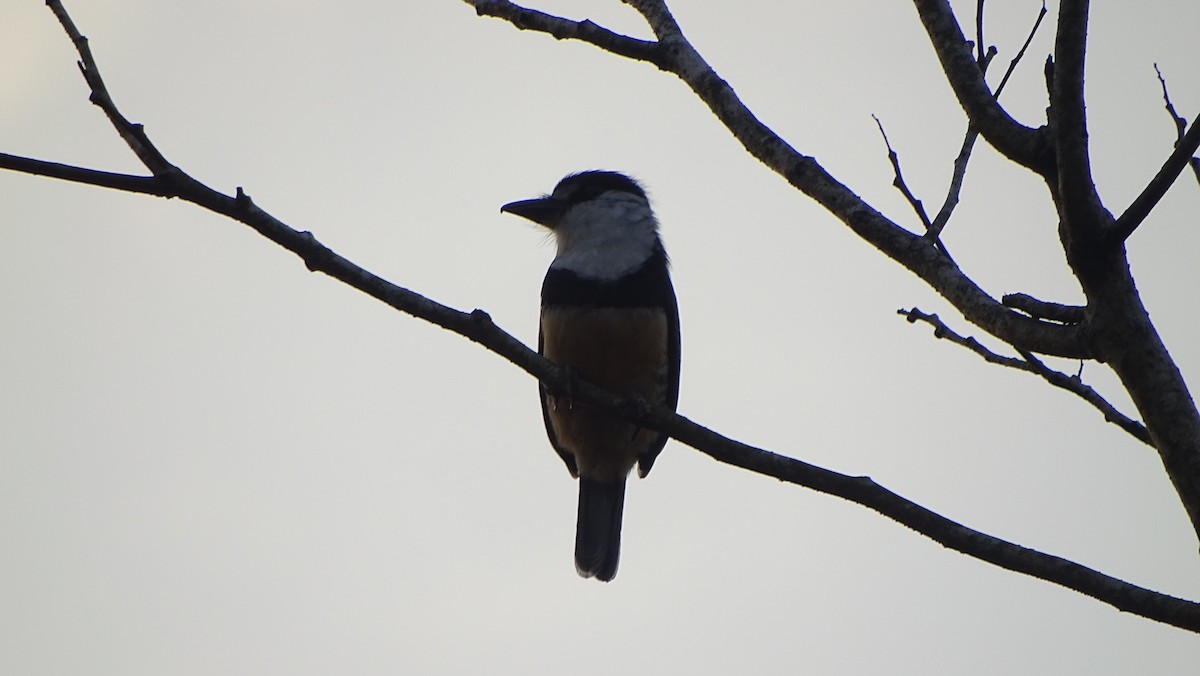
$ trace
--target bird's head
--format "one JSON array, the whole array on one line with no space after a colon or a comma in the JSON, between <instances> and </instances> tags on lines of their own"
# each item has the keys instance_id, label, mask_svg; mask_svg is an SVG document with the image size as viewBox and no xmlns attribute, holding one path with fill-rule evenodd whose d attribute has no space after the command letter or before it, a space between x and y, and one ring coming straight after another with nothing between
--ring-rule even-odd
<instances>
[{"instance_id":1,"label":"bird's head","mask_svg":"<svg viewBox=\"0 0 1200 676\"><path fill-rule=\"evenodd\" d=\"M583 276L602 280L615 279L634 269L648 258L659 245L657 223L644 190L634 179L617 172L593 170L569 175L561 180L550 194L543 197L512 202L502 206L501 211L520 216L547 227L554 235L558 253L551 267L566 269Z\"/></svg>"}]
</instances>

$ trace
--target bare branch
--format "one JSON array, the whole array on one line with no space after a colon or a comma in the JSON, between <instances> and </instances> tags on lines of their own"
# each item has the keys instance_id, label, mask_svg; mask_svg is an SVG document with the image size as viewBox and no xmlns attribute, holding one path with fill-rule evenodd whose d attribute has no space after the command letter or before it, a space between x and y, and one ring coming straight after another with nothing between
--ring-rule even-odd
<instances>
[{"instance_id":1,"label":"bare branch","mask_svg":"<svg viewBox=\"0 0 1200 676\"><path fill-rule=\"evenodd\" d=\"M1076 306L1043 301L1022 293L1004 295L1000 301L1006 306L1026 312L1033 317L1068 324L1078 324L1083 321L1085 308Z\"/></svg>"},{"instance_id":2,"label":"bare branch","mask_svg":"<svg viewBox=\"0 0 1200 676\"><path fill-rule=\"evenodd\" d=\"M1076 394L1092 405L1103 414L1106 422L1115 424L1145 444L1153 448L1154 444L1145 426L1121 413L1090 386L1083 383L1080 375L1070 376L1049 368L1033 354L1027 351L1017 349L1025 361L1032 366L1034 372L1041 376L1051 384Z\"/></svg>"},{"instance_id":3,"label":"bare branch","mask_svg":"<svg viewBox=\"0 0 1200 676\"><path fill-rule=\"evenodd\" d=\"M636 60L653 63L661 67L657 42L643 40L620 34L598 25L589 20L575 21L518 6L506 0L464 0L474 6L478 15L504 19L519 29L546 33L559 40L572 39L588 43L615 54Z\"/></svg>"},{"instance_id":4,"label":"bare branch","mask_svg":"<svg viewBox=\"0 0 1200 676\"><path fill-rule=\"evenodd\" d=\"M1176 127L1177 135L1177 146L1183 144L1186 126L1187 124L1186 119L1177 113L1169 95L1166 81L1156 63L1154 67L1162 89L1166 110L1171 117ZM1194 156L1190 158L1189 163L1198 183L1200 183L1200 157Z\"/></svg>"},{"instance_id":5,"label":"bare branch","mask_svg":"<svg viewBox=\"0 0 1200 676\"><path fill-rule=\"evenodd\" d=\"M1193 156L1200 146L1200 115L1198 115L1187 134L1182 139L1157 173L1139 195L1113 225L1113 237L1119 240L1127 239L1145 219L1162 198L1184 169L1190 165L1200 181L1200 159Z\"/></svg>"},{"instance_id":6,"label":"bare branch","mask_svg":"<svg viewBox=\"0 0 1200 676\"><path fill-rule=\"evenodd\" d=\"M1017 66L1023 57L1036 34L1047 12L1047 8L1044 0L1041 9L1024 43L1017 53L1011 61L995 92L995 95L998 99Z\"/></svg>"},{"instance_id":7,"label":"bare branch","mask_svg":"<svg viewBox=\"0 0 1200 676\"><path fill-rule=\"evenodd\" d=\"M898 155L891 145L885 130L878 116L871 115L876 122L887 149L888 157L894 170L893 186L901 192L917 214L926 232L931 230L932 225L921 200L915 197L904 181Z\"/></svg>"},{"instance_id":8,"label":"bare branch","mask_svg":"<svg viewBox=\"0 0 1200 676\"><path fill-rule=\"evenodd\" d=\"M964 337L950 329L936 314L928 314L914 308L909 310L901 309L897 311L911 323L921 321L934 327L934 336L964 347L980 356L987 362L1039 375L1050 384L1077 395L1102 413L1106 422L1113 423L1141 442L1153 447L1153 443L1145 426L1120 412L1091 387L1085 384L1079 375L1070 376L1047 367L1030 352L1017 348L1023 359L1018 359L998 354L983 345L973 337Z\"/></svg>"},{"instance_id":9,"label":"bare branch","mask_svg":"<svg viewBox=\"0 0 1200 676\"><path fill-rule=\"evenodd\" d=\"M901 308L896 312L905 317L909 323L921 321L933 326L935 338L944 339L966 348L980 356L987 362L1021 370L1030 370L1024 362L1018 359L997 354L986 347L973 337L964 337L950 329L936 314L927 314L914 307L908 310Z\"/></svg>"},{"instance_id":10,"label":"bare branch","mask_svg":"<svg viewBox=\"0 0 1200 676\"><path fill-rule=\"evenodd\" d=\"M19 172L115 189L127 192L149 194L164 197L173 197L177 194L168 183L154 176L141 176L115 173L0 153L0 168L14 170Z\"/></svg>"},{"instance_id":11,"label":"bare branch","mask_svg":"<svg viewBox=\"0 0 1200 676\"><path fill-rule=\"evenodd\" d=\"M171 173L174 169L156 149L145 134L142 125L132 123L121 114L111 98L91 52L87 39L78 30L62 5L61 0L46 0L47 5L55 15L74 45L81 59L78 63L81 73L89 85L91 92L90 101L101 108L119 134L143 164L157 176L161 176Z\"/></svg>"},{"instance_id":12,"label":"bare branch","mask_svg":"<svg viewBox=\"0 0 1200 676\"><path fill-rule=\"evenodd\" d=\"M637 422L660 430L719 461L845 499L870 508L931 538L947 547L1011 570L1056 583L1110 604L1122 610L1192 631L1200 631L1200 604L1134 586L1071 561L1023 547L970 529L890 491L866 477L848 476L734 441L660 408L648 411Z\"/></svg>"},{"instance_id":13,"label":"bare branch","mask_svg":"<svg viewBox=\"0 0 1200 676\"><path fill-rule=\"evenodd\" d=\"M975 42L976 50L976 62L982 66L987 58L985 54L983 28L984 8L985 0L977 0L976 7L975 18L976 38Z\"/></svg>"},{"instance_id":14,"label":"bare branch","mask_svg":"<svg viewBox=\"0 0 1200 676\"><path fill-rule=\"evenodd\" d=\"M939 238L958 204L967 168L974 144L979 135L978 131L972 127L968 127L959 153L954 162L950 186L942 206L928 230L928 238Z\"/></svg>"},{"instance_id":15,"label":"bare branch","mask_svg":"<svg viewBox=\"0 0 1200 676\"><path fill-rule=\"evenodd\" d=\"M927 239L931 240L946 258L953 263L953 259L948 250L934 231L933 226L926 213L922 202L911 191L904 180L898 156L891 144L880 120L877 116L873 115L888 151L888 157L893 167L894 173L893 185L903 194L915 211L924 226Z\"/></svg>"},{"instance_id":16,"label":"bare branch","mask_svg":"<svg viewBox=\"0 0 1200 676\"><path fill-rule=\"evenodd\" d=\"M915 6L948 80L971 123L991 145L1008 158L1044 176L1052 176L1054 171L1053 149L1045 130L1027 127L1017 122L1001 107L988 87L950 6L948 0L914 0Z\"/></svg>"},{"instance_id":17,"label":"bare branch","mask_svg":"<svg viewBox=\"0 0 1200 676\"><path fill-rule=\"evenodd\" d=\"M928 230L928 237L939 238L958 203L967 168L974 144L979 135L979 130L969 123L959 154L955 159L950 186L942 206ZM998 99L1012 74L1023 57L1036 33L1047 11L1044 0L1042 8L1032 28L1023 45L1011 61L995 92L995 97ZM996 50L994 46L985 53L980 48L978 60L981 74L985 74L988 66L996 54ZM977 8L977 27L978 39L982 41L982 22L983 0L979 0Z\"/></svg>"},{"instance_id":18,"label":"bare branch","mask_svg":"<svg viewBox=\"0 0 1200 676\"><path fill-rule=\"evenodd\" d=\"M1061 199L1055 199L1067 228L1073 230L1077 238L1091 234L1111 218L1103 207L1092 176L1088 144L1087 122L1084 95L1084 70L1089 4L1089 0L1063 0L1060 6L1055 46L1053 86L1051 92L1051 125L1054 130L1058 174L1056 187Z\"/></svg>"},{"instance_id":19,"label":"bare branch","mask_svg":"<svg viewBox=\"0 0 1200 676\"><path fill-rule=\"evenodd\" d=\"M1166 81L1156 62L1153 66L1162 91L1165 108L1172 120L1176 128L1177 136L1177 143L1183 139L1185 131L1187 127L1187 120L1177 112L1170 98Z\"/></svg>"},{"instance_id":20,"label":"bare branch","mask_svg":"<svg viewBox=\"0 0 1200 676\"><path fill-rule=\"evenodd\" d=\"M979 135L978 129L969 124L959 153L955 160L950 186L942 206L928 230L928 237L939 238L958 203L967 167L975 142ZM998 99L1011 76L1022 59L1047 12L1045 0L1030 32L1022 46L1011 61L993 96ZM997 52L995 47L989 48L985 54L981 45L978 50L977 62L982 75L986 73L987 69ZM982 46L983 34L983 0L979 0L977 7L977 39Z\"/></svg>"}]
</instances>

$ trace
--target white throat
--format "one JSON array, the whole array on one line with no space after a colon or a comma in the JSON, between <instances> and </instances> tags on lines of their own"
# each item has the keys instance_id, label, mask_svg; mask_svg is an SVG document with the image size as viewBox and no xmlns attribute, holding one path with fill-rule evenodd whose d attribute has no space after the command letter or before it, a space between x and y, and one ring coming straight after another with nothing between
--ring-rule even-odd
<instances>
[{"instance_id":1,"label":"white throat","mask_svg":"<svg viewBox=\"0 0 1200 676\"><path fill-rule=\"evenodd\" d=\"M653 254L658 237L657 222L647 201L643 197L622 191L610 191L590 200L571 207L553 231L557 245L557 254L550 267L568 270L584 277L605 281L615 280L636 269Z\"/></svg>"}]
</instances>

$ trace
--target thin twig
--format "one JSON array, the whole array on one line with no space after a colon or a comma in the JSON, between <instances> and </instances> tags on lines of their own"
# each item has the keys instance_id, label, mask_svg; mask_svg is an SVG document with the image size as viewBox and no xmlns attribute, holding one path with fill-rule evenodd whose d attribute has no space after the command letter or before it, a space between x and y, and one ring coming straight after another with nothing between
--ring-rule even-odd
<instances>
[{"instance_id":1,"label":"thin twig","mask_svg":"<svg viewBox=\"0 0 1200 676\"><path fill-rule=\"evenodd\" d=\"M922 201L915 196L908 187L903 177L898 155L891 145L885 130L880 120L876 115L872 114L872 118L876 121L878 128L885 143L888 153L888 158L894 170L893 186L899 190L909 203L919 218L926 232L930 231L932 224L924 208Z\"/></svg>"},{"instance_id":2,"label":"thin twig","mask_svg":"<svg viewBox=\"0 0 1200 676\"><path fill-rule=\"evenodd\" d=\"M967 48L965 37L949 0L913 0L918 16L931 41L947 79L970 121L993 148L1009 159L1045 177L1053 176L1054 169L1053 148L1046 130L1026 126L1017 121L1000 105L980 72L977 55Z\"/></svg>"},{"instance_id":3,"label":"thin twig","mask_svg":"<svg viewBox=\"0 0 1200 676\"><path fill-rule=\"evenodd\" d=\"M940 242L940 237L960 199L961 191L973 147L979 135L978 130L969 123L959 153L955 158L950 185L942 205L926 233L927 239L933 239ZM985 73L998 51L993 45L979 60L979 66L981 73ZM979 8L982 12L982 1Z\"/></svg>"},{"instance_id":4,"label":"thin twig","mask_svg":"<svg viewBox=\"0 0 1200 676\"><path fill-rule=\"evenodd\" d=\"M1152 448L1156 447L1145 426L1120 412L1091 387L1081 381L1083 367L1081 362L1077 375L1071 376L1049 368L1031 352L1017 348L1022 357L1032 366L1034 372L1041 376L1051 384L1076 394L1092 405L1104 415L1105 421L1117 425L1136 438Z\"/></svg>"},{"instance_id":5,"label":"thin twig","mask_svg":"<svg viewBox=\"0 0 1200 676\"><path fill-rule=\"evenodd\" d=\"M1106 422L1113 423L1140 441L1153 447L1153 443L1145 426L1120 412L1091 387L1082 382L1080 375L1072 376L1050 369L1030 352L1016 347L1022 359L1001 355L987 348L973 337L964 337L950 329L936 314L928 314L914 308L909 310L901 309L897 311L911 323L919 321L929 324L934 328L934 336L964 347L991 363L1039 375L1050 384L1077 395L1102 413Z\"/></svg>"},{"instance_id":6,"label":"thin twig","mask_svg":"<svg viewBox=\"0 0 1200 676\"><path fill-rule=\"evenodd\" d=\"M149 140L140 124L131 123L117 108L110 95L91 52L87 38L82 35L67 13L60 0L46 0L46 4L55 15L76 48L81 60L77 64L91 91L90 101L101 108L119 134L143 164L157 176L169 174L175 169L158 151Z\"/></svg>"},{"instance_id":7,"label":"thin twig","mask_svg":"<svg viewBox=\"0 0 1200 676\"><path fill-rule=\"evenodd\" d=\"M891 145L880 119L876 116L872 115L877 124L888 151L888 157L894 171L893 185L903 194L916 213L925 229L925 235L949 262L954 263L953 259L947 248L941 240L933 230L933 224L930 222L921 200L915 197L907 185L903 177L898 155Z\"/></svg>"},{"instance_id":8,"label":"thin twig","mask_svg":"<svg viewBox=\"0 0 1200 676\"><path fill-rule=\"evenodd\" d=\"M945 199L929 230L929 237L940 237L958 203L968 163L979 132L974 126L969 124L959 153L955 160L951 183ZM1038 30L1047 11L1044 0L1043 5L1023 45L1010 62L1000 82L993 95L998 99L1011 76L1022 59ZM997 52L994 46L979 58L981 71L986 72L988 66ZM980 39L982 39L982 19L977 19ZM977 9L977 15L982 13L982 0Z\"/></svg>"},{"instance_id":9,"label":"thin twig","mask_svg":"<svg viewBox=\"0 0 1200 676\"><path fill-rule=\"evenodd\" d=\"M506 20L519 29L546 33L559 40L574 39L589 43L617 55L636 60L653 63L664 69L658 42L643 40L618 33L587 20L574 21L516 5L506 0L464 0L473 6L479 16L487 16Z\"/></svg>"},{"instance_id":10,"label":"thin twig","mask_svg":"<svg viewBox=\"0 0 1200 676\"><path fill-rule=\"evenodd\" d=\"M1177 140L1176 145L1182 141L1187 127L1187 120L1177 112L1170 98L1167 84L1163 75L1157 63L1154 63L1153 66L1162 91L1165 108L1172 120L1176 128L1177 136Z\"/></svg>"},{"instance_id":11,"label":"thin twig","mask_svg":"<svg viewBox=\"0 0 1200 676\"><path fill-rule=\"evenodd\" d=\"M0 153L0 168L7 169L29 174L50 177L75 182L110 188L128 192L156 195L163 197L173 197L177 195L170 185L157 177L123 174L79 167L3 153Z\"/></svg>"},{"instance_id":12,"label":"thin twig","mask_svg":"<svg viewBox=\"0 0 1200 676\"><path fill-rule=\"evenodd\" d=\"M1119 218L1114 226L1115 236L1124 239L1129 237L1161 199L1185 166L1190 166L1196 179L1200 184L1200 157L1196 157L1195 153L1200 144L1200 116L1192 123L1190 131L1184 131L1188 129L1187 120L1177 112L1170 98L1166 81L1156 62L1154 68L1162 90L1165 107L1176 129L1177 137L1174 146L1175 150L1168 158L1160 170L1142 192Z\"/></svg>"},{"instance_id":13,"label":"thin twig","mask_svg":"<svg viewBox=\"0 0 1200 676\"><path fill-rule=\"evenodd\" d=\"M1047 8L1044 0L1041 9L1025 41L1022 46L1014 57L1010 62L1006 71L995 91L995 97L998 99L1014 71L1026 52L1037 32L1047 12Z\"/></svg>"},{"instance_id":14,"label":"thin twig","mask_svg":"<svg viewBox=\"0 0 1200 676\"><path fill-rule=\"evenodd\" d=\"M965 337L953 331L935 314L927 314L916 308L906 310L902 308L896 312L905 317L909 323L924 322L933 327L935 338L947 340L952 343L959 345L975 353L990 363L1020 370L1030 370L1022 360L998 354L986 347L973 337Z\"/></svg>"},{"instance_id":15,"label":"thin twig","mask_svg":"<svg viewBox=\"0 0 1200 676\"><path fill-rule=\"evenodd\" d=\"M1174 150L1168 157L1160 169L1138 196L1112 226L1112 237L1119 240L1126 240L1146 218L1163 197L1185 167L1191 165L1194 169L1199 161L1194 155L1200 146L1200 114L1192 123L1189 131L1178 141Z\"/></svg>"},{"instance_id":16,"label":"thin twig","mask_svg":"<svg viewBox=\"0 0 1200 676\"><path fill-rule=\"evenodd\" d=\"M983 68L987 59L985 55L983 27L984 25L984 8L985 0L977 0L975 17L976 39L976 62Z\"/></svg>"},{"instance_id":17,"label":"thin twig","mask_svg":"<svg viewBox=\"0 0 1200 676\"><path fill-rule=\"evenodd\" d=\"M941 208L929 228L927 236L931 238L940 238L959 201L969 160L976 140L979 134L974 127L969 126L965 134L962 146L954 162L952 177L946 197Z\"/></svg>"}]
</instances>

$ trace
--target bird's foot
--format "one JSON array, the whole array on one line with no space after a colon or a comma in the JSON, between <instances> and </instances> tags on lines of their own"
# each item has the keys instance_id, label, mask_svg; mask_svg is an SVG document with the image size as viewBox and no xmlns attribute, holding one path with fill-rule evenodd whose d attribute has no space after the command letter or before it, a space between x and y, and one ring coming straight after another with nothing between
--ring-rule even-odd
<instances>
[{"instance_id":1,"label":"bird's foot","mask_svg":"<svg viewBox=\"0 0 1200 676\"><path fill-rule=\"evenodd\" d=\"M646 399L640 394L633 394L626 397L622 404L622 412L627 416L633 420L635 424L630 437L630 442L644 430L635 423L646 416L649 410L649 405Z\"/></svg>"},{"instance_id":2,"label":"bird's foot","mask_svg":"<svg viewBox=\"0 0 1200 676\"><path fill-rule=\"evenodd\" d=\"M578 387L578 374L575 368L570 365L564 365L563 369L565 380L565 394L562 398L565 402L567 410L574 410L575 395Z\"/></svg>"}]
</instances>

